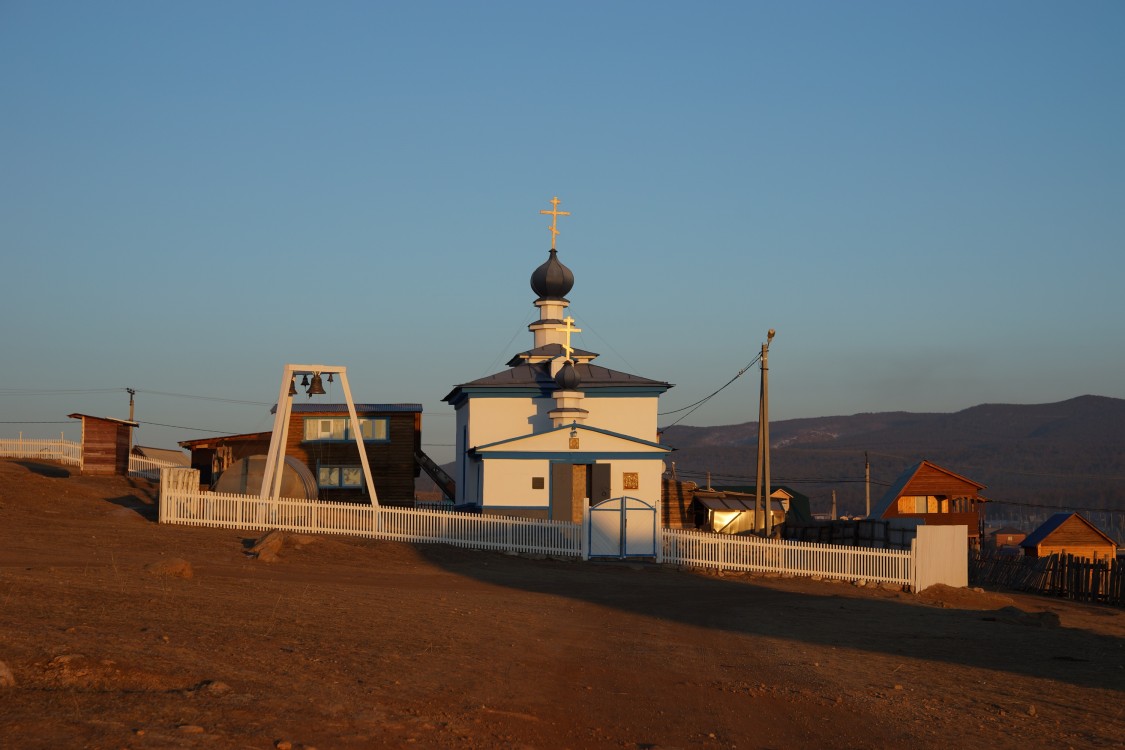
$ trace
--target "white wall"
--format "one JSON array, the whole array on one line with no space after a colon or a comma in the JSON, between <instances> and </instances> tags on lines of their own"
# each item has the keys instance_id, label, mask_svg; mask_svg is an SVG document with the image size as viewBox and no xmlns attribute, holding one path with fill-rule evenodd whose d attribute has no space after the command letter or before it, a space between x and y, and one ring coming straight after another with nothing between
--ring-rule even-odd
<instances>
[{"instance_id":1,"label":"white wall","mask_svg":"<svg viewBox=\"0 0 1125 750\"><path fill-rule=\"evenodd\" d=\"M549 504L550 480L550 467L547 459L518 460L514 459L490 459L484 462L485 469L483 503L491 508L497 506L533 506L547 508ZM544 489L532 489L531 477L544 477Z\"/></svg>"},{"instance_id":2,"label":"white wall","mask_svg":"<svg viewBox=\"0 0 1125 750\"><path fill-rule=\"evenodd\" d=\"M966 587L968 583L968 531L966 526L935 526L919 525L913 546L915 559L915 592L920 592L935 584L943 584L954 587Z\"/></svg>"}]
</instances>

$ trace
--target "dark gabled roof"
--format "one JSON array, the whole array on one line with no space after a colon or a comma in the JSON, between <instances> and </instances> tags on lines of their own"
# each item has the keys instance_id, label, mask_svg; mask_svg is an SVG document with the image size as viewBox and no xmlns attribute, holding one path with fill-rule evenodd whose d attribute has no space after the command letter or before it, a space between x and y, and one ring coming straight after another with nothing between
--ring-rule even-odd
<instances>
[{"instance_id":1,"label":"dark gabled roof","mask_svg":"<svg viewBox=\"0 0 1125 750\"><path fill-rule=\"evenodd\" d=\"M469 382L458 385L442 399L448 403L455 399L460 392L466 389L516 388L538 389L544 393L558 390L558 385L550 374L549 363L533 363L523 362L503 371ZM580 363L573 366L581 381L580 390L627 387L643 387L664 390L673 387L669 383L653 380L587 363Z\"/></svg>"},{"instance_id":2,"label":"dark gabled roof","mask_svg":"<svg viewBox=\"0 0 1125 750\"><path fill-rule=\"evenodd\" d=\"M565 351L563 345L556 343L552 343L516 354L506 363L510 368L523 363L530 358L552 358L565 356ZM572 358L578 360L595 358L600 355L596 353L576 348L572 348Z\"/></svg>"},{"instance_id":3,"label":"dark gabled roof","mask_svg":"<svg viewBox=\"0 0 1125 750\"><path fill-rule=\"evenodd\" d=\"M883 495L872 510L869 518L880 518L905 492L909 484L924 470L930 472L944 475L956 484L960 484L971 490L970 494L959 495L982 501L987 501L977 493L985 486L923 459L902 473Z\"/></svg>"},{"instance_id":4,"label":"dark gabled roof","mask_svg":"<svg viewBox=\"0 0 1125 750\"><path fill-rule=\"evenodd\" d=\"M1116 541L1107 535L1079 513L1075 512L1060 512L1054 514L1041 525L1029 534L1025 538L1020 544L1021 547L1034 548L1041 543L1064 523L1072 517L1076 518L1110 543L1116 545Z\"/></svg>"},{"instance_id":5,"label":"dark gabled roof","mask_svg":"<svg viewBox=\"0 0 1125 750\"><path fill-rule=\"evenodd\" d=\"M412 403L382 404L373 403L355 403L356 412L366 414L377 413L423 412L422 404ZM291 413L348 413L347 403L326 404L296 402L291 406ZM270 410L271 414L276 413L276 403Z\"/></svg>"},{"instance_id":6,"label":"dark gabled roof","mask_svg":"<svg viewBox=\"0 0 1125 750\"><path fill-rule=\"evenodd\" d=\"M269 440L272 435L272 430L270 431L220 436L181 441L178 444L182 447L190 450L194 447L206 447L207 444L213 443L244 442L265 440Z\"/></svg>"}]
</instances>

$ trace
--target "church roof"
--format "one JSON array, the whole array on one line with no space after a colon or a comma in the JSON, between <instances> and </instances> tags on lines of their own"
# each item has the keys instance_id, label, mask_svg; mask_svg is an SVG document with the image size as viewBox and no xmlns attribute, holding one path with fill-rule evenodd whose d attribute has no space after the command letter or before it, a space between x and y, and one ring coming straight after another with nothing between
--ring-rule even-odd
<instances>
[{"instance_id":1,"label":"church roof","mask_svg":"<svg viewBox=\"0 0 1125 750\"><path fill-rule=\"evenodd\" d=\"M550 372L549 362L535 363L523 362L503 371L469 382L458 385L442 400L452 403L466 390L512 389L537 390L545 394L557 390L558 386ZM642 388L660 393L673 386L669 383L649 379L588 363L579 363L573 366L581 381L581 389L586 392L592 390L609 389Z\"/></svg>"},{"instance_id":2,"label":"church roof","mask_svg":"<svg viewBox=\"0 0 1125 750\"><path fill-rule=\"evenodd\" d=\"M507 364L510 367L518 365L529 359L542 359L566 356L563 345L556 343L551 343L516 354ZM572 348L572 359L577 360L590 360L600 356L596 353L577 348Z\"/></svg>"}]
</instances>

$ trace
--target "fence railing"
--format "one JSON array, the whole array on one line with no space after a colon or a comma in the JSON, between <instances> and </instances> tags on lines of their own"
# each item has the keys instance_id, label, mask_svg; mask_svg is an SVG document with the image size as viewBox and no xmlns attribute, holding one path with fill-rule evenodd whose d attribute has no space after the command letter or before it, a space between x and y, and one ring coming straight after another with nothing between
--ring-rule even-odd
<instances>
[{"instance_id":1,"label":"fence railing","mask_svg":"<svg viewBox=\"0 0 1125 750\"><path fill-rule=\"evenodd\" d=\"M66 464L81 466L81 443L57 439L30 439L22 438L0 438L0 457L13 458L23 458L55 461Z\"/></svg>"},{"instance_id":2,"label":"fence railing","mask_svg":"<svg viewBox=\"0 0 1125 750\"><path fill-rule=\"evenodd\" d=\"M278 529L295 532L350 535L387 540L421 543L435 542L478 549L505 550L563 556L582 555L581 525L575 523L489 516L450 511L376 507L363 504L294 499L263 500L257 496L207 492L176 486L176 482L162 479L159 518L164 523L256 530Z\"/></svg>"},{"instance_id":3,"label":"fence railing","mask_svg":"<svg viewBox=\"0 0 1125 750\"><path fill-rule=\"evenodd\" d=\"M977 585L994 585L1031 593L1068 598L1073 600L1119 606L1125 605L1125 564L1115 559L1093 559L1056 554L1038 558L1004 556L997 554L977 554L970 557L969 566L970 581Z\"/></svg>"},{"instance_id":4,"label":"fence railing","mask_svg":"<svg viewBox=\"0 0 1125 750\"><path fill-rule=\"evenodd\" d=\"M370 505L297 499L263 500L257 496L199 491L197 471L170 468L162 470L158 520L163 523L257 530L277 529L295 532L348 535L414 543L435 542L470 548L587 557L582 524L413 508L374 507ZM862 548L737 536L665 528L657 531L664 563L696 567L887 583L915 587L919 552Z\"/></svg>"},{"instance_id":5,"label":"fence railing","mask_svg":"<svg viewBox=\"0 0 1125 750\"><path fill-rule=\"evenodd\" d=\"M773 573L847 580L862 580L913 586L913 555L911 551L887 550L727 535L687 530L665 529L663 535L663 562L724 570Z\"/></svg>"},{"instance_id":6,"label":"fence railing","mask_svg":"<svg viewBox=\"0 0 1125 750\"><path fill-rule=\"evenodd\" d=\"M150 458L130 453L128 467L128 474L135 476L139 476L155 482L159 481L160 477L160 470L164 468L182 468L181 464L176 464L172 462L159 459Z\"/></svg>"}]
</instances>

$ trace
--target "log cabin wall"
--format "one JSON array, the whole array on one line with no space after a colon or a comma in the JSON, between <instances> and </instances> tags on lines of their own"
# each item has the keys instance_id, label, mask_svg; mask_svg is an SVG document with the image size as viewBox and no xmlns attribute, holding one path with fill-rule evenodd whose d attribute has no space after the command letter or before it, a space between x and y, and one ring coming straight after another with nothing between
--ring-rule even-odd
<instances>
[{"instance_id":1,"label":"log cabin wall","mask_svg":"<svg viewBox=\"0 0 1125 750\"><path fill-rule=\"evenodd\" d=\"M388 441L365 441L365 447L375 489L381 504L410 506L414 499L414 481L421 471L414 458L415 452L421 449L421 412L397 412L365 411L356 409L358 418L384 418L388 420ZM360 466L358 450L354 440L305 441L305 418L347 418L347 413L335 410L315 411L294 411L291 415L284 455L294 457L306 464L314 477L318 477L318 469L321 465L338 466ZM368 502L364 488L321 488L320 495L322 500L349 502Z\"/></svg>"}]
</instances>

